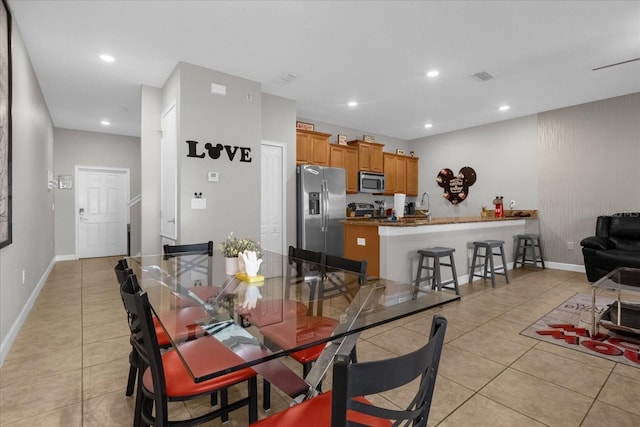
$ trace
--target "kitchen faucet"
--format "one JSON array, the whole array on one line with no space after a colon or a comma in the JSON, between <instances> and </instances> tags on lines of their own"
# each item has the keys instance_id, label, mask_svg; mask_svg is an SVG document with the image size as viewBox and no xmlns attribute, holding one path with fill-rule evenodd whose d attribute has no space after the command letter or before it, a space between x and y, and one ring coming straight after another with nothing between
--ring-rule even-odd
<instances>
[{"instance_id":1,"label":"kitchen faucet","mask_svg":"<svg viewBox=\"0 0 640 427\"><path fill-rule=\"evenodd\" d=\"M424 192L422 196L420 204L421 204L422 207L424 204L425 195L427 198L427 211L426 215L429 222L430 221L432 215L430 211L430 196L428 192Z\"/></svg>"}]
</instances>

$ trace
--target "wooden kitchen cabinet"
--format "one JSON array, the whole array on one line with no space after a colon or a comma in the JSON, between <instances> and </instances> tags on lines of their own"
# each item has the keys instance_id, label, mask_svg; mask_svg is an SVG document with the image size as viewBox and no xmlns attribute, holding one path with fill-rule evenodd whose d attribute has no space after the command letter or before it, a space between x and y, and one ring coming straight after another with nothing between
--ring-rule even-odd
<instances>
[{"instance_id":1,"label":"wooden kitchen cabinet","mask_svg":"<svg viewBox=\"0 0 640 427\"><path fill-rule=\"evenodd\" d=\"M403 193L407 194L407 159L405 156L388 153L384 153L383 156L384 171L385 177L385 190L384 194L389 195L396 193Z\"/></svg>"},{"instance_id":2,"label":"wooden kitchen cabinet","mask_svg":"<svg viewBox=\"0 0 640 427\"><path fill-rule=\"evenodd\" d=\"M360 140L353 140L348 142L348 145L357 147L358 151L358 158L359 170L364 171L383 173L383 144L371 143Z\"/></svg>"},{"instance_id":3,"label":"wooden kitchen cabinet","mask_svg":"<svg viewBox=\"0 0 640 427\"><path fill-rule=\"evenodd\" d=\"M415 157L406 157L406 192L407 196L418 196L418 162L419 158Z\"/></svg>"},{"instance_id":4,"label":"wooden kitchen cabinet","mask_svg":"<svg viewBox=\"0 0 640 427\"><path fill-rule=\"evenodd\" d=\"M330 166L335 167L344 168L346 176L346 192L349 194L353 194L358 192L358 151L356 147L334 144L330 144Z\"/></svg>"},{"instance_id":5,"label":"wooden kitchen cabinet","mask_svg":"<svg viewBox=\"0 0 640 427\"><path fill-rule=\"evenodd\" d=\"M344 253L346 258L359 261L363 260L367 260L367 276L377 277L380 273L380 239L377 226L361 225L349 224L348 221L344 226Z\"/></svg>"},{"instance_id":6,"label":"wooden kitchen cabinet","mask_svg":"<svg viewBox=\"0 0 640 427\"><path fill-rule=\"evenodd\" d=\"M325 166L329 166L329 143L328 139L332 135L320 132L297 129L296 132L296 164L311 164Z\"/></svg>"}]
</instances>

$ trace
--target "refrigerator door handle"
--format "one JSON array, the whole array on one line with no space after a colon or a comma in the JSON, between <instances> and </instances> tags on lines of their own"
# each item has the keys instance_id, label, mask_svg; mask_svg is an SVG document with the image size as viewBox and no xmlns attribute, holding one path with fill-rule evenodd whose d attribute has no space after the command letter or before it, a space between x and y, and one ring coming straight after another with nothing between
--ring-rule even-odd
<instances>
[{"instance_id":1,"label":"refrigerator door handle","mask_svg":"<svg viewBox=\"0 0 640 427\"><path fill-rule=\"evenodd\" d=\"M323 180L321 185L322 191L322 201L321 206L322 204L321 210L322 208L321 217L321 228L323 232L326 232L328 228L329 205L328 196L328 188L326 180Z\"/></svg>"}]
</instances>

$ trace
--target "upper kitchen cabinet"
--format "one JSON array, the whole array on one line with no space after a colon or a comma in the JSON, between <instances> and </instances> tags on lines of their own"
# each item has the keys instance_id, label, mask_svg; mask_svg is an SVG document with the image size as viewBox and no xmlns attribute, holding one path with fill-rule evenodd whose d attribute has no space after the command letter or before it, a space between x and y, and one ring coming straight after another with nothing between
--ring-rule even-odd
<instances>
[{"instance_id":1,"label":"upper kitchen cabinet","mask_svg":"<svg viewBox=\"0 0 640 427\"><path fill-rule=\"evenodd\" d=\"M406 192L407 196L418 196L418 157L406 157Z\"/></svg>"},{"instance_id":2,"label":"upper kitchen cabinet","mask_svg":"<svg viewBox=\"0 0 640 427\"><path fill-rule=\"evenodd\" d=\"M353 194L358 192L358 150L356 147L334 144L330 144L330 166L335 167L344 168L346 175L346 192L349 194Z\"/></svg>"},{"instance_id":3,"label":"upper kitchen cabinet","mask_svg":"<svg viewBox=\"0 0 640 427\"><path fill-rule=\"evenodd\" d=\"M329 143L328 139L332 135L320 132L297 129L296 132L296 164L311 164L325 166L329 166Z\"/></svg>"},{"instance_id":4,"label":"upper kitchen cabinet","mask_svg":"<svg viewBox=\"0 0 640 427\"><path fill-rule=\"evenodd\" d=\"M349 145L357 147L358 151L358 156L359 170L363 171L378 172L383 173L383 144L372 143L359 140L353 140L348 142Z\"/></svg>"},{"instance_id":5,"label":"upper kitchen cabinet","mask_svg":"<svg viewBox=\"0 0 640 427\"><path fill-rule=\"evenodd\" d=\"M384 153L385 190L384 194L389 195L396 193L403 193L409 196L418 196L418 158L388 153Z\"/></svg>"},{"instance_id":6,"label":"upper kitchen cabinet","mask_svg":"<svg viewBox=\"0 0 640 427\"><path fill-rule=\"evenodd\" d=\"M404 156L387 153L383 153L384 172L385 176L385 194L391 195L395 193L407 193L406 187L407 167L406 157Z\"/></svg>"}]
</instances>

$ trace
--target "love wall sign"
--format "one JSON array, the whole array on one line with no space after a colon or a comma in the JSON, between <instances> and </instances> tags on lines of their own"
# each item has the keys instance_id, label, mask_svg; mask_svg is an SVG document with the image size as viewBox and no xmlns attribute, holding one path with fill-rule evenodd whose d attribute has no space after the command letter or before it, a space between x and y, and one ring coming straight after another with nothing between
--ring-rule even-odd
<instances>
[{"instance_id":1,"label":"love wall sign","mask_svg":"<svg viewBox=\"0 0 640 427\"><path fill-rule=\"evenodd\" d=\"M189 147L187 157L198 158L204 158L207 154L212 159L216 160L225 156L232 162L238 155L238 160L241 162L252 162L251 153L251 147L242 147L208 143L204 144L204 150L198 150L199 141L190 140L186 141Z\"/></svg>"}]
</instances>

